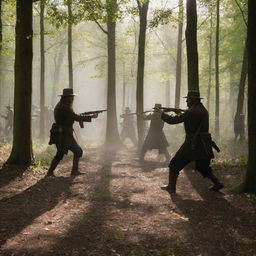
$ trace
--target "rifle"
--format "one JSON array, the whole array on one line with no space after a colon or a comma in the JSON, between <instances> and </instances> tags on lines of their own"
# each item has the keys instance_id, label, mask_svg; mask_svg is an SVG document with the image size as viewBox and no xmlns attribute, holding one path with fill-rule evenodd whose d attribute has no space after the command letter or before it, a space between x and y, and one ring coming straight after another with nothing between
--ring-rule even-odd
<instances>
[{"instance_id":1,"label":"rifle","mask_svg":"<svg viewBox=\"0 0 256 256\"><path fill-rule=\"evenodd\" d=\"M146 113L153 112L153 110L147 110L149 111L145 111L140 113L139 112L129 113L125 114L125 113L119 116L122 117L124 116L122 115L141 115Z\"/></svg>"},{"instance_id":2,"label":"rifle","mask_svg":"<svg viewBox=\"0 0 256 256\"><path fill-rule=\"evenodd\" d=\"M165 112L176 112L177 111L184 112L187 110L183 109L176 108L164 107L157 107L159 108L155 107L152 109L156 110L161 109Z\"/></svg>"},{"instance_id":3,"label":"rifle","mask_svg":"<svg viewBox=\"0 0 256 256\"><path fill-rule=\"evenodd\" d=\"M90 115L97 114L107 111L108 110L95 110L97 111L92 111L84 112L78 115L82 116L86 116ZM84 128L84 126L83 121L79 121L80 128Z\"/></svg>"}]
</instances>

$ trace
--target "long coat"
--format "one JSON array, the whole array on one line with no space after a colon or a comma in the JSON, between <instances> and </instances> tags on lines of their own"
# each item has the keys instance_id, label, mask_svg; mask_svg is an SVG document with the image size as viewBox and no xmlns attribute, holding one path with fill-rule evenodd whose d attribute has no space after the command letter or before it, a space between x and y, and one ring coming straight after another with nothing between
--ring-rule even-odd
<instances>
[{"instance_id":1,"label":"long coat","mask_svg":"<svg viewBox=\"0 0 256 256\"><path fill-rule=\"evenodd\" d=\"M161 115L158 113L152 113L154 114L150 114L144 117L144 120L151 120L149 130L144 142L143 147L147 149L147 150L156 149L163 150L170 145L169 144L167 140L163 131L164 123L161 119Z\"/></svg>"},{"instance_id":2,"label":"long coat","mask_svg":"<svg viewBox=\"0 0 256 256\"><path fill-rule=\"evenodd\" d=\"M170 116L164 113L162 115L162 120L170 124L184 123L184 126L186 134L185 141L177 152L175 157L190 159L190 160L209 159L214 158L212 147L213 142L209 133L209 117L208 112L205 108L202 103L199 103L194 105L182 114L174 116Z\"/></svg>"},{"instance_id":3,"label":"long coat","mask_svg":"<svg viewBox=\"0 0 256 256\"><path fill-rule=\"evenodd\" d=\"M75 139L73 135L73 125L75 121L80 122L91 122L91 117L89 116L82 116L75 113L74 112L71 104L67 104L63 102L60 100L57 104L54 109L54 115L55 123L52 128L51 132L51 136L49 144L55 144L59 146L59 147L68 148L71 144L76 143Z\"/></svg>"},{"instance_id":4,"label":"long coat","mask_svg":"<svg viewBox=\"0 0 256 256\"><path fill-rule=\"evenodd\" d=\"M136 140L136 133L134 123L134 116L128 113L129 114L124 113L126 114L123 114L119 117L123 118L123 125L121 133L121 138L125 139L126 138L130 138L132 140Z\"/></svg>"}]
</instances>

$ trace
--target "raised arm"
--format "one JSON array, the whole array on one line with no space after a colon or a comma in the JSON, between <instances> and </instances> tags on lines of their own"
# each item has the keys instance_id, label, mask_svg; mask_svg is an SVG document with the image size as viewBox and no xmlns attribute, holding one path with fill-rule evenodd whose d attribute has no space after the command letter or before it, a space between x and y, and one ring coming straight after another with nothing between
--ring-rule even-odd
<instances>
[{"instance_id":1,"label":"raised arm","mask_svg":"<svg viewBox=\"0 0 256 256\"><path fill-rule=\"evenodd\" d=\"M184 122L186 119L187 121L187 119L189 115L189 111L187 111L182 114L174 116L165 114L166 113L162 113L161 117L163 121L169 124L176 124Z\"/></svg>"}]
</instances>

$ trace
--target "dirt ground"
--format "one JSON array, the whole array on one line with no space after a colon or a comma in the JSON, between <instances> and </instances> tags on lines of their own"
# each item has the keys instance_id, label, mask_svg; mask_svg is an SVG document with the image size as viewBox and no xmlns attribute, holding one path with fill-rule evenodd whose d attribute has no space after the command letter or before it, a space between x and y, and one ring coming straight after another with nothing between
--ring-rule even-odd
<instances>
[{"instance_id":1,"label":"dirt ground","mask_svg":"<svg viewBox=\"0 0 256 256\"><path fill-rule=\"evenodd\" d=\"M254 196L243 194L233 194L224 189L221 193L209 192L208 188L211 184L191 168L181 172L178 180L176 196L171 196L166 192L161 190L160 186L167 182L168 174L167 163L162 162L152 153L147 156L147 161L143 164L139 162L132 150L121 151L114 155L101 154L92 149L87 151L86 157L82 158L80 170L86 174L74 178L70 176L71 161L68 157L58 168L55 178L44 178L46 168L25 170L14 168L3 167L0 171L0 255L20 256L24 255L48 255L129 256L256 256L256 200ZM240 183L243 179L245 168L233 166L215 165L216 175L220 177L227 189Z\"/></svg>"}]
</instances>

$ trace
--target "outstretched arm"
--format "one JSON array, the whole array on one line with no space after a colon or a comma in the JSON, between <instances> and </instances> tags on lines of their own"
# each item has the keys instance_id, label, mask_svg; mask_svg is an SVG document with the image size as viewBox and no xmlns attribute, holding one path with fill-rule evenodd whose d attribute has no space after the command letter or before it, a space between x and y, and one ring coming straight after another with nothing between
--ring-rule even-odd
<instances>
[{"instance_id":1,"label":"outstretched arm","mask_svg":"<svg viewBox=\"0 0 256 256\"><path fill-rule=\"evenodd\" d=\"M169 124L176 124L184 122L188 117L189 113L188 111L184 112L183 114L174 116L168 115L164 113L162 113L161 117L163 121Z\"/></svg>"}]
</instances>

